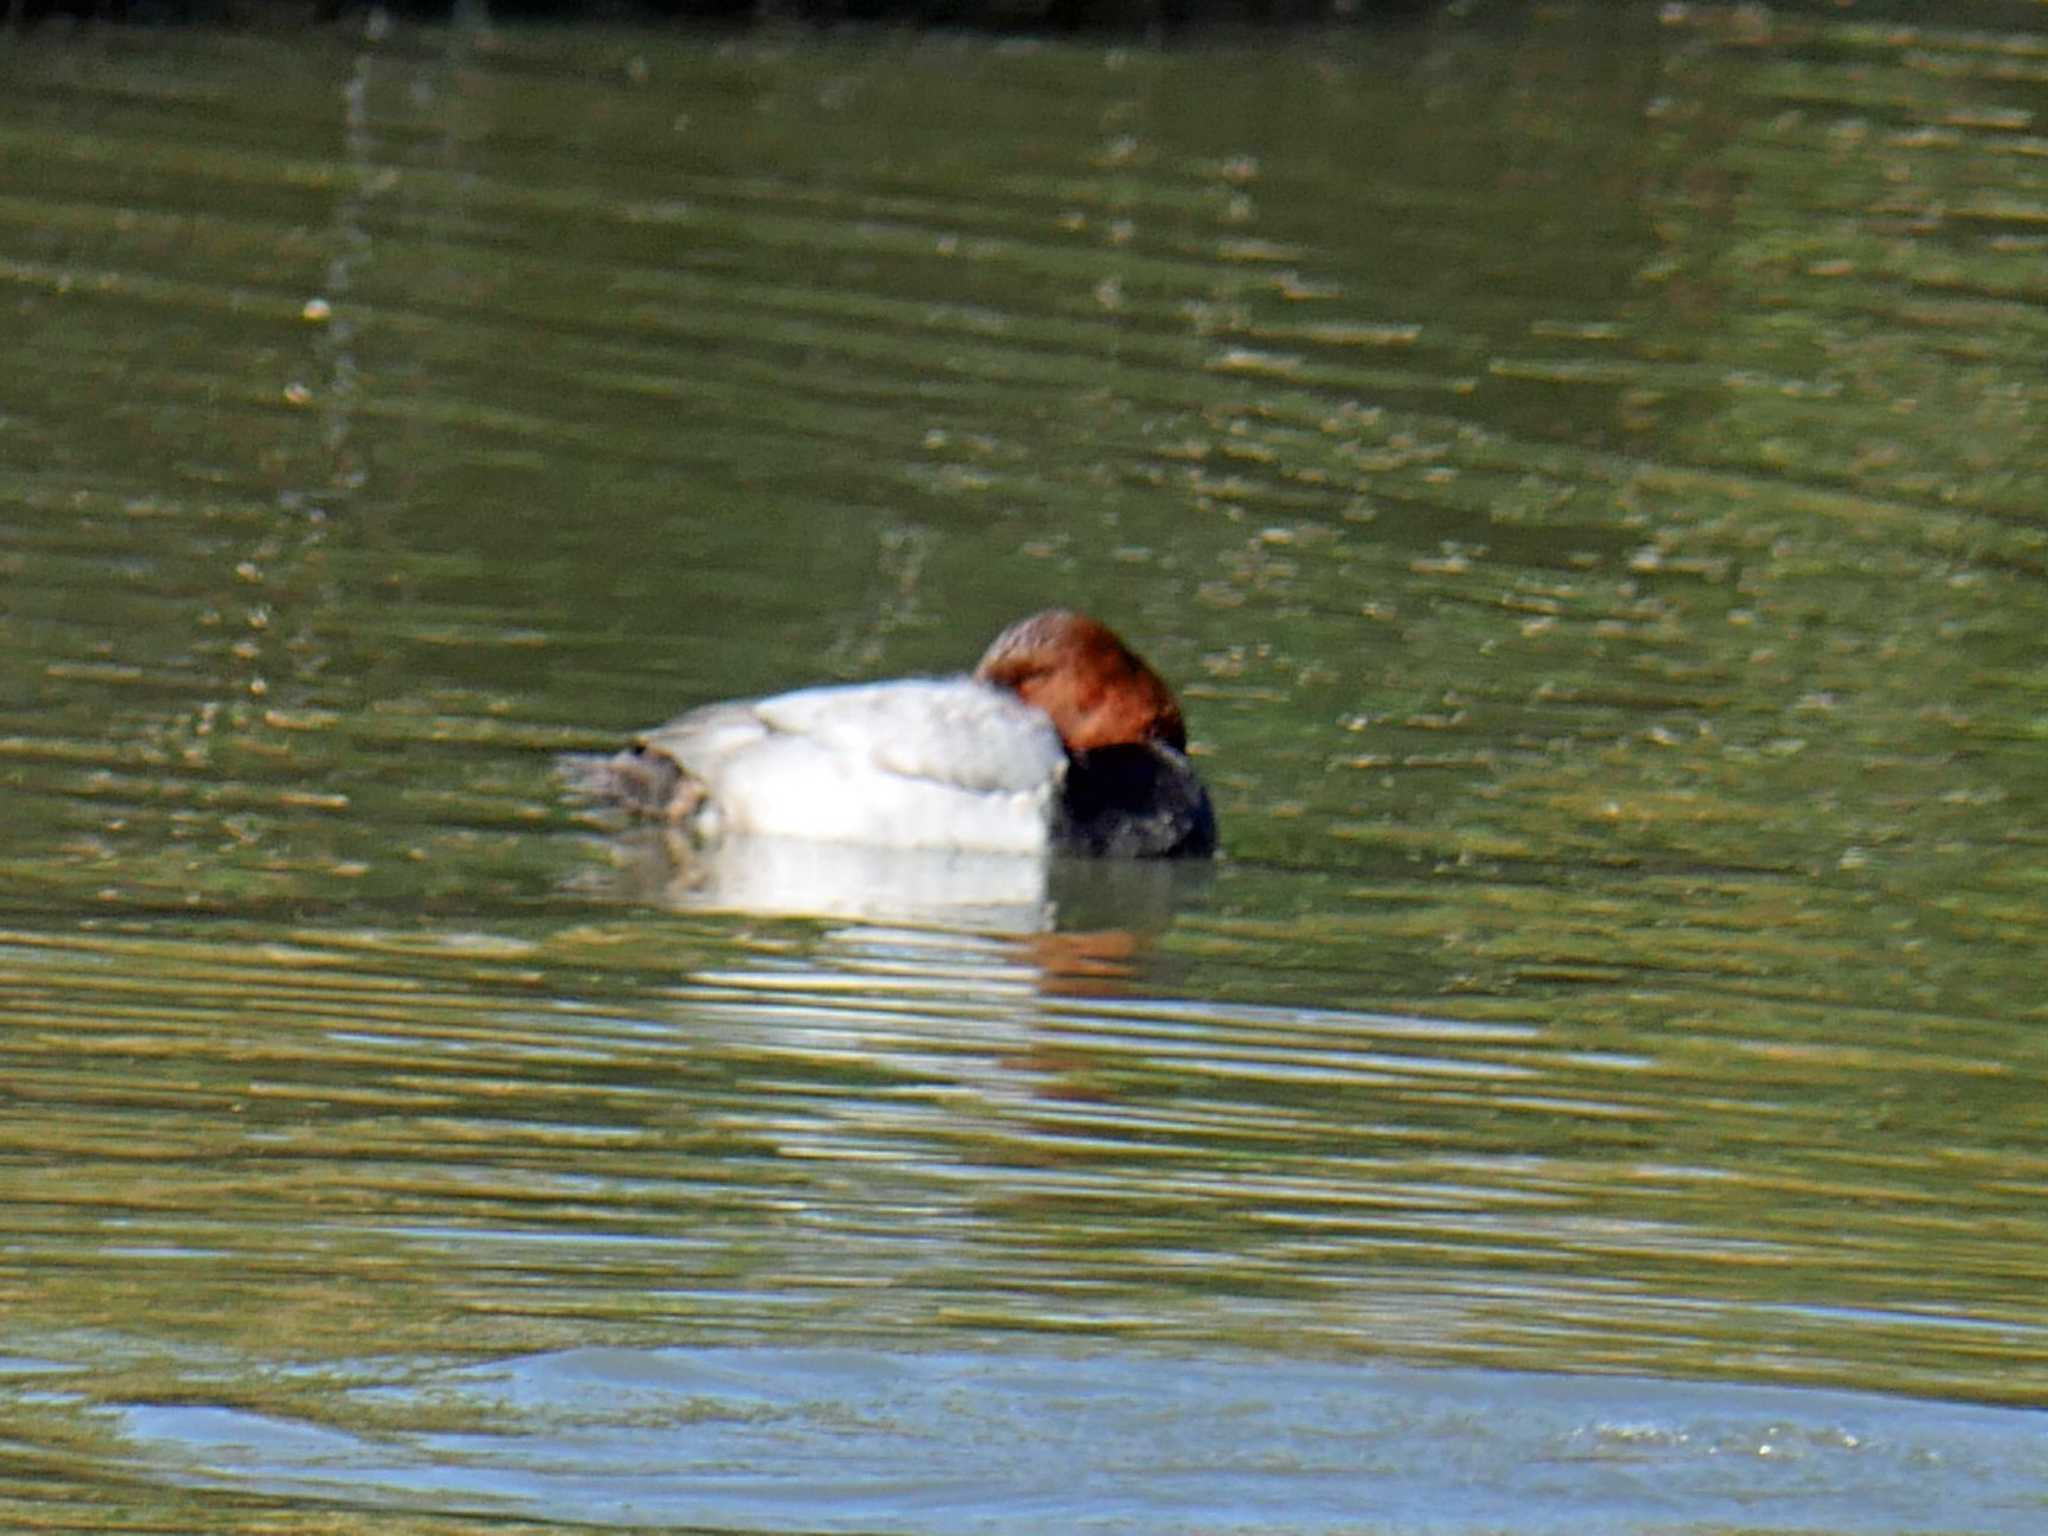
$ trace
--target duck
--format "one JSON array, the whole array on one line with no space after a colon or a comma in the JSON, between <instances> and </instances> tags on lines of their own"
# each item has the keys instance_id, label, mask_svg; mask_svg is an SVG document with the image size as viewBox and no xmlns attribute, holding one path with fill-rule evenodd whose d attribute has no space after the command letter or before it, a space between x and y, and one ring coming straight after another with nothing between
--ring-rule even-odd
<instances>
[{"instance_id":1,"label":"duck","mask_svg":"<svg viewBox=\"0 0 2048 1536\"><path fill-rule=\"evenodd\" d=\"M1083 611L1052 609L1016 621L995 637L970 674L808 687L770 696L702 705L638 735L616 755L569 757L562 766L572 788L585 797L676 828L700 844L747 837L1025 856L1058 853L1115 858L1206 858L1218 847L1213 803L1189 758L1183 711L1165 680L1106 624Z\"/></svg>"}]
</instances>

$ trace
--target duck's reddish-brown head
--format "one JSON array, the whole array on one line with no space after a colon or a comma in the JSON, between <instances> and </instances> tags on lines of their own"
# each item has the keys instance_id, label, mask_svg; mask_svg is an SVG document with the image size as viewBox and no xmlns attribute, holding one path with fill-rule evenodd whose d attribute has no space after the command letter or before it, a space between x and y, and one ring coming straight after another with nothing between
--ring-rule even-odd
<instances>
[{"instance_id":1,"label":"duck's reddish-brown head","mask_svg":"<svg viewBox=\"0 0 2048 1536\"><path fill-rule=\"evenodd\" d=\"M1015 623L995 639L976 668L975 677L1010 690L1051 717L1070 753L1153 740L1185 751L1185 729L1179 706L1166 683L1109 628L1086 613L1051 609Z\"/></svg>"}]
</instances>

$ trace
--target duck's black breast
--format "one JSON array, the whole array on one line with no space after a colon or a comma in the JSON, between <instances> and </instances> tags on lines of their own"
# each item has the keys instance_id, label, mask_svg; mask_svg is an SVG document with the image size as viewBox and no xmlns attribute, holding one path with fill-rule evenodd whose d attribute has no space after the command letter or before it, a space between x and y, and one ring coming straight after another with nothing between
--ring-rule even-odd
<instances>
[{"instance_id":1,"label":"duck's black breast","mask_svg":"<svg viewBox=\"0 0 2048 1536\"><path fill-rule=\"evenodd\" d=\"M1102 747L1070 755L1054 838L1062 850L1094 856L1144 858L1211 856L1216 849L1217 837L1213 809L1205 789L1187 757L1168 745L1150 742Z\"/></svg>"}]
</instances>

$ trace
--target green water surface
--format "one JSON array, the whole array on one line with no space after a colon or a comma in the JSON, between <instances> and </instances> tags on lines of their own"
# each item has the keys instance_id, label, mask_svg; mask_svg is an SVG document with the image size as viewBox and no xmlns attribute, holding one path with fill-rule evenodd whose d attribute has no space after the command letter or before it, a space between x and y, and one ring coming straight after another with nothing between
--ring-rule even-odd
<instances>
[{"instance_id":1,"label":"green water surface","mask_svg":"<svg viewBox=\"0 0 2048 1536\"><path fill-rule=\"evenodd\" d=\"M2 1350L25 1364L0 1402L1 1513L25 1531L183 1515L108 1429L109 1404L205 1400L367 1432L432 1424L431 1401L379 1409L340 1388L426 1364L576 1347L842 1340L902 1349L1020 1339L1823 1386L2031 1406L2048 1397L2048 813L2048 17L1986 0L1910 25L1831 6L1474 8L1404 29L1133 47L918 36L345 27L295 34L41 29L0 44L0 1133ZM1226 844L1214 877L1161 891L1074 875L1053 931L1021 938L679 909L557 791L549 763L712 697L966 665L1008 619L1058 601L1107 616L1180 687ZM220 1530L330 1529L298 1502L193 1494Z\"/></svg>"}]
</instances>

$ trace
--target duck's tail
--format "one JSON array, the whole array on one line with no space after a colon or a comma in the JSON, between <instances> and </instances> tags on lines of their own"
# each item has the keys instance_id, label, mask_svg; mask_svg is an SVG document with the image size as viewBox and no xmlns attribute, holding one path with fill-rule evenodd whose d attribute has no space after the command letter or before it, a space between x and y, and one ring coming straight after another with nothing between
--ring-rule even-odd
<instances>
[{"instance_id":1,"label":"duck's tail","mask_svg":"<svg viewBox=\"0 0 2048 1536\"><path fill-rule=\"evenodd\" d=\"M557 771L569 793L622 808L637 816L675 821L685 818L702 801L702 786L667 755L638 744L615 754L563 754L556 759Z\"/></svg>"}]
</instances>

